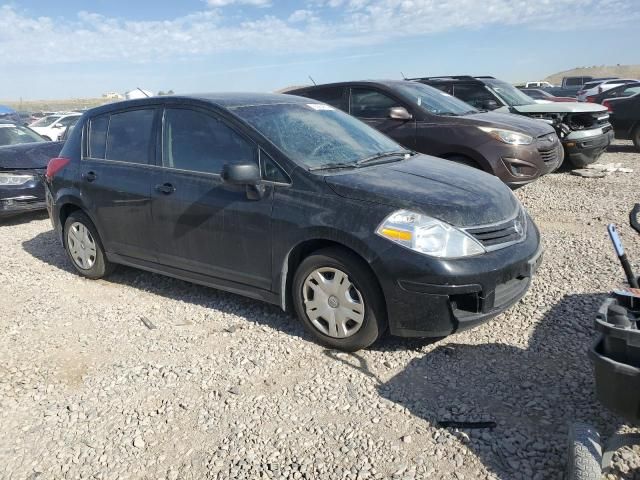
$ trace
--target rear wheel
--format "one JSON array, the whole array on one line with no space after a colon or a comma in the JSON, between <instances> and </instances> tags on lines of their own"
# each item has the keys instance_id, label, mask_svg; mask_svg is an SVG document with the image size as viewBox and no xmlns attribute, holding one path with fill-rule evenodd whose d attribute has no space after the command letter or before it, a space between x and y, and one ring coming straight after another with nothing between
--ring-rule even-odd
<instances>
[{"instance_id":1,"label":"rear wheel","mask_svg":"<svg viewBox=\"0 0 640 480\"><path fill-rule=\"evenodd\" d=\"M65 221L64 229L65 247L75 269L82 275L88 278L95 279L101 278L111 273L116 266L106 259L100 238L95 227L87 215L80 211L73 211Z\"/></svg>"},{"instance_id":2,"label":"rear wheel","mask_svg":"<svg viewBox=\"0 0 640 480\"><path fill-rule=\"evenodd\" d=\"M381 290L375 278L364 262L352 253L340 248L329 248L318 251L302 261L294 276L293 283L293 299L296 312L307 330L323 345L345 351L356 351L369 346L377 340L386 329L386 314Z\"/></svg>"},{"instance_id":3,"label":"rear wheel","mask_svg":"<svg viewBox=\"0 0 640 480\"><path fill-rule=\"evenodd\" d=\"M632 135L632 139L635 146L637 150L640 150L640 125L635 128L635 129Z\"/></svg>"}]
</instances>

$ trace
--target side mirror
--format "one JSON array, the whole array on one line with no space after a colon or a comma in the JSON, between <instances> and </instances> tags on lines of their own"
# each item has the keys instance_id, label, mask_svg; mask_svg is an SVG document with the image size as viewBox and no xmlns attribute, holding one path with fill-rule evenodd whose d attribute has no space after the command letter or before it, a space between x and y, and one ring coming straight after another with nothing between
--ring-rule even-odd
<instances>
[{"instance_id":1,"label":"side mirror","mask_svg":"<svg viewBox=\"0 0 640 480\"><path fill-rule=\"evenodd\" d=\"M389 116L391 119L400 120L410 120L414 117L409 113L405 107L397 106L399 107L394 107L390 108L389 112Z\"/></svg>"},{"instance_id":2,"label":"side mirror","mask_svg":"<svg viewBox=\"0 0 640 480\"><path fill-rule=\"evenodd\" d=\"M486 110L493 110L498 108L499 106L497 102L494 100L490 99L483 102L482 103L482 108Z\"/></svg>"},{"instance_id":3,"label":"side mirror","mask_svg":"<svg viewBox=\"0 0 640 480\"><path fill-rule=\"evenodd\" d=\"M236 185L258 185L261 180L261 176L259 168L255 163L243 163L241 164L224 164L221 175L223 181L229 184Z\"/></svg>"}]
</instances>

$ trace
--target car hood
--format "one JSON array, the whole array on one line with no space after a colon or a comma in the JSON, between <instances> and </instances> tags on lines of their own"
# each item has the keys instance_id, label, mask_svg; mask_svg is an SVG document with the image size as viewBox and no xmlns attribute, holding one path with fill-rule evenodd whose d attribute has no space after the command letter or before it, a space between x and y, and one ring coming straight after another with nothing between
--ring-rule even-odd
<instances>
[{"instance_id":1,"label":"car hood","mask_svg":"<svg viewBox=\"0 0 640 480\"><path fill-rule=\"evenodd\" d=\"M397 208L412 209L426 214L458 227L464 227L497 223L513 217L519 208L519 202L507 186L496 177L476 169L445 160L425 155L415 155L412 159L355 169L346 173L342 172L325 176L325 181L337 195L347 198L390 205Z\"/></svg>"},{"instance_id":2,"label":"car hood","mask_svg":"<svg viewBox=\"0 0 640 480\"><path fill-rule=\"evenodd\" d=\"M601 105L592 103L580 102L554 102L547 104L533 104L510 107L514 110L520 113L588 113L605 112L607 109ZM502 107L497 111L508 111L508 107Z\"/></svg>"},{"instance_id":3,"label":"car hood","mask_svg":"<svg viewBox=\"0 0 640 480\"><path fill-rule=\"evenodd\" d=\"M555 132L552 126L545 122L537 119L533 119L525 116L508 113L504 113L497 111L485 112L468 115L462 118L472 119L479 124L483 124L484 126L508 129L519 131L537 137Z\"/></svg>"},{"instance_id":4,"label":"car hood","mask_svg":"<svg viewBox=\"0 0 640 480\"><path fill-rule=\"evenodd\" d=\"M64 142L41 142L37 143L29 143L14 145L0 146L0 169L4 170L13 169L35 169L46 168L49 160L54 157L58 156L63 146Z\"/></svg>"}]
</instances>

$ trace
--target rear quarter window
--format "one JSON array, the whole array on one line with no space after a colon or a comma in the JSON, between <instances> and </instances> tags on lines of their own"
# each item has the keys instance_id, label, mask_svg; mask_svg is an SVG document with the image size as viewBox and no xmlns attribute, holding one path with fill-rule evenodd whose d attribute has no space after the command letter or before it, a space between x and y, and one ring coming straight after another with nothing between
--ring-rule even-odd
<instances>
[{"instance_id":1,"label":"rear quarter window","mask_svg":"<svg viewBox=\"0 0 640 480\"><path fill-rule=\"evenodd\" d=\"M89 121L88 132L89 139L87 156L91 158L104 159L105 157L106 143L106 139L109 122L109 115L102 115L93 118Z\"/></svg>"}]
</instances>

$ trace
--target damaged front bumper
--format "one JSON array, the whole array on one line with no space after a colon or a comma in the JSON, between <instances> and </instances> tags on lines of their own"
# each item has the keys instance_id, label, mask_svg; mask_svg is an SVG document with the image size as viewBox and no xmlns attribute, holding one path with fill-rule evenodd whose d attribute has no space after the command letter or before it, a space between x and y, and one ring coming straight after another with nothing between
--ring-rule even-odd
<instances>
[{"instance_id":1,"label":"damaged front bumper","mask_svg":"<svg viewBox=\"0 0 640 480\"><path fill-rule=\"evenodd\" d=\"M566 156L573 165L577 167L581 167L596 162L612 141L614 137L614 133L610 125L604 127L588 130L583 130L571 131L567 136L562 139L562 143L566 152Z\"/></svg>"}]
</instances>

